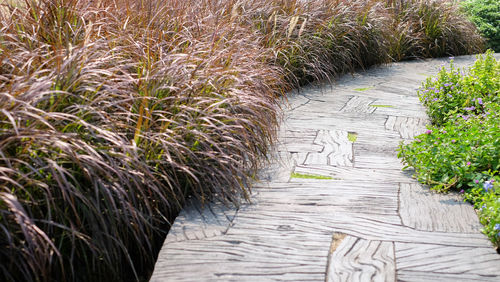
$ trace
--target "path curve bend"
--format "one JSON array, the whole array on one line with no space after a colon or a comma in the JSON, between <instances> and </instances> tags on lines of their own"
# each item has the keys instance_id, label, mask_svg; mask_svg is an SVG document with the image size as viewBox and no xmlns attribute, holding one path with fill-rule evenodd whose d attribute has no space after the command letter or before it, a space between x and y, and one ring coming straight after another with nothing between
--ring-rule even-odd
<instances>
[{"instance_id":1,"label":"path curve bend","mask_svg":"<svg viewBox=\"0 0 500 282\"><path fill-rule=\"evenodd\" d=\"M216 204L206 205L203 209L195 203L188 205L175 220L159 256L151 281L420 281L500 281L500 258L486 237L480 231L481 226L472 207L453 194L445 195L432 193L412 179L410 174L402 171L402 165L396 156L396 149L401 141L407 142L424 131L428 120L423 107L419 102L416 91L426 77L437 73L443 64L448 64L448 58L396 63L341 77L332 84L307 87L289 95L290 104L281 127L276 152L278 161L269 165L261 174L261 180L255 186L251 204L244 204L238 209ZM476 58L472 56L455 57L455 66L471 65Z\"/></svg>"}]
</instances>

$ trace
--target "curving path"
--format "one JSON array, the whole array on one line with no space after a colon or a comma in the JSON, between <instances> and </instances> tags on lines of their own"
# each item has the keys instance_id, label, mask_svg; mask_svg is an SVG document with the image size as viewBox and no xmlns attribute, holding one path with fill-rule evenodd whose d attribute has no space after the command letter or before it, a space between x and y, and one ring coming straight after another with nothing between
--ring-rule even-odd
<instances>
[{"instance_id":1,"label":"curving path","mask_svg":"<svg viewBox=\"0 0 500 282\"><path fill-rule=\"evenodd\" d=\"M500 281L500 258L486 237L480 233L481 226L472 207L462 202L459 196L436 194L418 184L408 172L403 172L395 151L401 141L407 141L425 130L426 114L416 95L416 90L427 76L435 73L448 59L429 60L397 63L342 77L333 84L305 88L289 97L291 107L287 110L280 132L280 143L276 150L279 160L261 173L261 181L256 184L251 204L244 204L238 209L216 204L206 205L204 209L195 203L188 205L177 218L159 255L151 281ZM475 57L465 56L454 59L457 65L471 65Z\"/></svg>"}]
</instances>

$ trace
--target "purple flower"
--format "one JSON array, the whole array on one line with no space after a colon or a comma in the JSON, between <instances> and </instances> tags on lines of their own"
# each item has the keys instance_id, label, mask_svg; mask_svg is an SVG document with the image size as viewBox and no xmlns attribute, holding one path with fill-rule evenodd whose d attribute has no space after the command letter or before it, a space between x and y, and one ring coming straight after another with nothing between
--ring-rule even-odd
<instances>
[{"instance_id":1,"label":"purple flower","mask_svg":"<svg viewBox=\"0 0 500 282\"><path fill-rule=\"evenodd\" d=\"M467 166L470 166L471 164L470 160L468 163L467 161Z\"/></svg>"},{"instance_id":2,"label":"purple flower","mask_svg":"<svg viewBox=\"0 0 500 282\"><path fill-rule=\"evenodd\" d=\"M469 118L469 117L467 114L466 116L462 116L463 119L467 121Z\"/></svg>"},{"instance_id":3,"label":"purple flower","mask_svg":"<svg viewBox=\"0 0 500 282\"><path fill-rule=\"evenodd\" d=\"M494 230L498 230L496 231L500 230L500 223L497 223L496 225L495 223Z\"/></svg>"},{"instance_id":4,"label":"purple flower","mask_svg":"<svg viewBox=\"0 0 500 282\"><path fill-rule=\"evenodd\" d=\"M480 208L479 210L481 211L486 208L486 206L484 203Z\"/></svg>"},{"instance_id":5,"label":"purple flower","mask_svg":"<svg viewBox=\"0 0 500 282\"><path fill-rule=\"evenodd\" d=\"M465 107L464 109L468 111L470 111L475 110L475 106L470 106L472 107Z\"/></svg>"},{"instance_id":6,"label":"purple flower","mask_svg":"<svg viewBox=\"0 0 500 282\"><path fill-rule=\"evenodd\" d=\"M445 82L444 86L447 87L451 85L452 84L446 83Z\"/></svg>"},{"instance_id":7,"label":"purple flower","mask_svg":"<svg viewBox=\"0 0 500 282\"><path fill-rule=\"evenodd\" d=\"M433 101L438 101L438 98L434 98Z\"/></svg>"},{"instance_id":8,"label":"purple flower","mask_svg":"<svg viewBox=\"0 0 500 282\"><path fill-rule=\"evenodd\" d=\"M487 192L493 187L493 184L490 182L492 181L486 181L483 185L483 187L486 193Z\"/></svg>"},{"instance_id":9,"label":"purple flower","mask_svg":"<svg viewBox=\"0 0 500 282\"><path fill-rule=\"evenodd\" d=\"M450 56L449 59L452 60L456 57Z\"/></svg>"},{"instance_id":10,"label":"purple flower","mask_svg":"<svg viewBox=\"0 0 500 282\"><path fill-rule=\"evenodd\" d=\"M441 91L437 89L436 88L435 93L439 93Z\"/></svg>"},{"instance_id":11,"label":"purple flower","mask_svg":"<svg viewBox=\"0 0 500 282\"><path fill-rule=\"evenodd\" d=\"M425 134L430 135L432 132L432 130L427 130L425 133Z\"/></svg>"},{"instance_id":12,"label":"purple flower","mask_svg":"<svg viewBox=\"0 0 500 282\"><path fill-rule=\"evenodd\" d=\"M448 132L445 130L443 130L442 133L445 134Z\"/></svg>"},{"instance_id":13,"label":"purple flower","mask_svg":"<svg viewBox=\"0 0 500 282\"><path fill-rule=\"evenodd\" d=\"M479 105L482 105L483 103L482 98L478 98L477 100Z\"/></svg>"},{"instance_id":14,"label":"purple flower","mask_svg":"<svg viewBox=\"0 0 500 282\"><path fill-rule=\"evenodd\" d=\"M450 98L454 97L450 94L448 94L446 95Z\"/></svg>"},{"instance_id":15,"label":"purple flower","mask_svg":"<svg viewBox=\"0 0 500 282\"><path fill-rule=\"evenodd\" d=\"M451 140L452 143L456 143L456 140L454 139Z\"/></svg>"},{"instance_id":16,"label":"purple flower","mask_svg":"<svg viewBox=\"0 0 500 282\"><path fill-rule=\"evenodd\" d=\"M465 191L463 189L459 192L461 193L464 193Z\"/></svg>"},{"instance_id":17,"label":"purple flower","mask_svg":"<svg viewBox=\"0 0 500 282\"><path fill-rule=\"evenodd\" d=\"M477 184L479 183L479 180L478 181L477 179L473 181Z\"/></svg>"}]
</instances>

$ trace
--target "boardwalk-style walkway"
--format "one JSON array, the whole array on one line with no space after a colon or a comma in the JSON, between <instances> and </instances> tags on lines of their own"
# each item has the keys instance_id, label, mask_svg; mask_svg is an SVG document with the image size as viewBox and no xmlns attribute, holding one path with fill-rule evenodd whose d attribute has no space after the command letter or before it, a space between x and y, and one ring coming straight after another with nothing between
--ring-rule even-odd
<instances>
[{"instance_id":1,"label":"boardwalk-style walkway","mask_svg":"<svg viewBox=\"0 0 500 282\"><path fill-rule=\"evenodd\" d=\"M160 253L151 281L427 281L500 281L500 258L486 237L480 233L481 226L472 207L461 201L459 196L432 193L411 178L411 173L401 171L402 165L396 156L396 149L401 140L406 142L425 130L427 120L424 107L419 104L416 91L426 77L437 72L441 65L447 63L447 58L423 61L397 63L342 77L333 84L306 88L289 96L291 107L287 112L281 128L277 153L281 159L262 172L262 180L256 184L251 204L244 204L238 209L212 204L201 210L197 204L190 204L176 220ZM476 58L468 56L454 59L457 65L470 65Z\"/></svg>"}]
</instances>

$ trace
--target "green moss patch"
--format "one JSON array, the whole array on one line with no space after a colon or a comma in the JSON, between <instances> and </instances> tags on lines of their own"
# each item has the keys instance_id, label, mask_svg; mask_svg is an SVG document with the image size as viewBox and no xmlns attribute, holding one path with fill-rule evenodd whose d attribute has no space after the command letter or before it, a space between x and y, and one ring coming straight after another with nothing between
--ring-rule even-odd
<instances>
[{"instance_id":1,"label":"green moss patch","mask_svg":"<svg viewBox=\"0 0 500 282\"><path fill-rule=\"evenodd\" d=\"M353 143L356 142L358 134L354 132L348 132L348 140Z\"/></svg>"},{"instance_id":2,"label":"green moss patch","mask_svg":"<svg viewBox=\"0 0 500 282\"><path fill-rule=\"evenodd\" d=\"M374 88L372 85L371 87L357 88L354 89L354 91L360 91L360 92L369 90Z\"/></svg>"},{"instance_id":3,"label":"green moss patch","mask_svg":"<svg viewBox=\"0 0 500 282\"><path fill-rule=\"evenodd\" d=\"M371 105L369 106L380 108L394 108L394 106L390 105Z\"/></svg>"},{"instance_id":4,"label":"green moss patch","mask_svg":"<svg viewBox=\"0 0 500 282\"><path fill-rule=\"evenodd\" d=\"M328 176L317 175L311 174L291 173L291 178L309 179L316 179L329 180L333 179L332 177Z\"/></svg>"}]
</instances>

